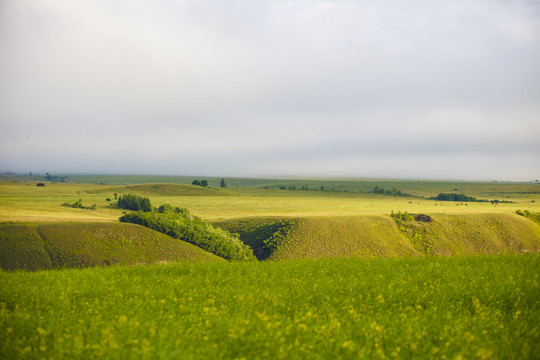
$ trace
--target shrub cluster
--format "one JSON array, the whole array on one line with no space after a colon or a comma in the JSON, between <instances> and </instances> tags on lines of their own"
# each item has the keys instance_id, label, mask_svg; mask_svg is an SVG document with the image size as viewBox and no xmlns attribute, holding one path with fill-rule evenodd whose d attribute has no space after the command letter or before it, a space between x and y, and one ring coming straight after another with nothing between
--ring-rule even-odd
<instances>
[{"instance_id":1,"label":"shrub cluster","mask_svg":"<svg viewBox=\"0 0 540 360\"><path fill-rule=\"evenodd\" d=\"M147 198L132 194L125 195L120 195L118 198L118 207L125 209L137 211L149 212L152 211L152 206L149 198Z\"/></svg>"},{"instance_id":2,"label":"shrub cluster","mask_svg":"<svg viewBox=\"0 0 540 360\"><path fill-rule=\"evenodd\" d=\"M82 201L82 199L79 199L79 200L73 203L69 203L67 202L62 204L62 206L68 206L68 207L84 209L96 210L96 204L92 204L94 205L90 206L91 207L83 206Z\"/></svg>"},{"instance_id":3,"label":"shrub cluster","mask_svg":"<svg viewBox=\"0 0 540 360\"><path fill-rule=\"evenodd\" d=\"M177 239L185 241L200 247L205 250L228 260L254 260L253 252L248 246L244 244L236 237L224 230L216 228L197 217L191 215L188 209L177 207L172 207L169 203L161 206L154 211L146 212L141 211L133 213L126 214L120 218L121 222L133 223L147 227L165 234Z\"/></svg>"},{"instance_id":4,"label":"shrub cluster","mask_svg":"<svg viewBox=\"0 0 540 360\"><path fill-rule=\"evenodd\" d=\"M392 218L405 222L409 222L413 221L414 218L412 214L410 214L407 212L401 213L401 211L398 211L396 214L392 209L391 216Z\"/></svg>"},{"instance_id":5,"label":"shrub cluster","mask_svg":"<svg viewBox=\"0 0 540 360\"><path fill-rule=\"evenodd\" d=\"M526 217L530 217L531 216L531 212L530 214L529 210L516 210L515 213L522 216Z\"/></svg>"}]
</instances>

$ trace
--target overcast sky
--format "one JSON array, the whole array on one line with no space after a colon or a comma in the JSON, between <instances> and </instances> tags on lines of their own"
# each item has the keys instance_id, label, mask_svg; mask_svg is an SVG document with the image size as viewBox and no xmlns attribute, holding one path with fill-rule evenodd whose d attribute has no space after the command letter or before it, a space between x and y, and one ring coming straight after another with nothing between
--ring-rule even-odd
<instances>
[{"instance_id":1,"label":"overcast sky","mask_svg":"<svg viewBox=\"0 0 540 360\"><path fill-rule=\"evenodd\" d=\"M308 1L96 0L0 0L0 171L67 173L118 173L225 176L258 176L391 177L408 178L529 180L540 178L540 1L426 0Z\"/></svg>"}]
</instances>

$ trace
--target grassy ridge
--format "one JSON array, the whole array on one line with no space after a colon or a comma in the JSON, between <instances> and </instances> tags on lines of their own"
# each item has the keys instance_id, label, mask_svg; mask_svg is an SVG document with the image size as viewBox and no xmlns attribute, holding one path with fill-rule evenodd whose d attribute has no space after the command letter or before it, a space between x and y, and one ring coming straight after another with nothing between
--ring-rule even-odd
<instances>
[{"instance_id":1,"label":"grassy ridge","mask_svg":"<svg viewBox=\"0 0 540 360\"><path fill-rule=\"evenodd\" d=\"M419 252L431 255L461 255L515 253L526 251L540 251L540 226L529 220L515 214L475 214L461 215L457 214L451 215L442 214L432 217L432 222L422 222L416 221L404 223L400 222L399 227Z\"/></svg>"},{"instance_id":2,"label":"grassy ridge","mask_svg":"<svg viewBox=\"0 0 540 360\"><path fill-rule=\"evenodd\" d=\"M126 185L122 186L106 187L103 186L99 188L89 191L89 193L101 194L122 193L133 193L146 195L171 196L218 196L224 194L220 189L182 184L149 183L150 184Z\"/></svg>"},{"instance_id":3,"label":"grassy ridge","mask_svg":"<svg viewBox=\"0 0 540 360\"><path fill-rule=\"evenodd\" d=\"M434 257L399 259L332 259L301 261L253 263L184 263L143 267L116 267L29 273L0 273L0 355L7 359L30 358L115 358L170 358L255 359L304 358L323 359L394 358L423 359L438 358L459 359L533 359L540 353L540 254L525 254L450 258Z\"/></svg>"},{"instance_id":4,"label":"grassy ridge","mask_svg":"<svg viewBox=\"0 0 540 360\"><path fill-rule=\"evenodd\" d=\"M119 264L157 263L163 261L177 261L181 260L204 261L220 261L220 258L195 246L143 227L131 224L115 223L56 223L58 224L25 225L21 224L5 225L0 225L0 267L7 270L22 269L32 270L71 267L86 267Z\"/></svg>"},{"instance_id":5,"label":"grassy ridge","mask_svg":"<svg viewBox=\"0 0 540 360\"><path fill-rule=\"evenodd\" d=\"M389 217L381 216L344 216L342 217L309 217L300 219L299 224L291 233L284 245L278 248L268 259L273 260L283 260L305 258L339 257L355 256L367 258L374 257L416 256L416 252L408 240L401 235Z\"/></svg>"},{"instance_id":6,"label":"grassy ridge","mask_svg":"<svg viewBox=\"0 0 540 360\"><path fill-rule=\"evenodd\" d=\"M432 221L427 223L415 221L397 224L388 216L333 216L296 218L289 223L289 228L280 235L279 246L273 248L271 253L259 258L274 260L331 257L355 256L364 258L433 255L467 255L497 253L517 253L525 251L540 251L540 226L525 218L514 214L476 214L458 215L439 214L432 216ZM265 239L271 239L285 221L281 218L249 218L218 221L214 224L223 227L229 231L239 233L241 239L252 247L257 255L264 246Z\"/></svg>"}]
</instances>

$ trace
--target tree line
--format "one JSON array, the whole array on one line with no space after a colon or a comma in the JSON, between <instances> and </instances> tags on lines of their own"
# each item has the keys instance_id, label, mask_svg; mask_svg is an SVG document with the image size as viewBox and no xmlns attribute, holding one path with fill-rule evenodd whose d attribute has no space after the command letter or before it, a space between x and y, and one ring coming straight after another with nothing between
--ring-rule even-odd
<instances>
[{"instance_id":1,"label":"tree line","mask_svg":"<svg viewBox=\"0 0 540 360\"><path fill-rule=\"evenodd\" d=\"M200 179L196 179L192 181L192 185L200 186L204 187L208 187L208 182L206 179L198 180ZM227 186L225 180L222 178L220 182L220 187L222 188L226 188Z\"/></svg>"},{"instance_id":2,"label":"tree line","mask_svg":"<svg viewBox=\"0 0 540 360\"><path fill-rule=\"evenodd\" d=\"M430 200L446 201L465 202L488 202L493 204L502 203L513 203L510 201L500 200L496 200L478 199L474 197L463 194L447 193L440 193L435 197L429 197Z\"/></svg>"},{"instance_id":3,"label":"tree line","mask_svg":"<svg viewBox=\"0 0 540 360\"><path fill-rule=\"evenodd\" d=\"M404 193L400 190L394 187L393 186L392 190L387 190L381 187L377 186L375 186L371 192L377 194L381 194L385 195L396 196L411 197L414 196L409 194L405 193Z\"/></svg>"}]
</instances>

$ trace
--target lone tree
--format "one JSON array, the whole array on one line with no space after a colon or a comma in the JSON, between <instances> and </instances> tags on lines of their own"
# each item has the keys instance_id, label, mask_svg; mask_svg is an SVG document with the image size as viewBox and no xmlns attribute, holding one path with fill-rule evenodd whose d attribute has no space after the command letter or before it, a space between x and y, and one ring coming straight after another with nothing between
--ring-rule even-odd
<instances>
[{"instance_id":1,"label":"lone tree","mask_svg":"<svg viewBox=\"0 0 540 360\"><path fill-rule=\"evenodd\" d=\"M220 187L222 188L226 188L227 186L224 179L222 178L220 183Z\"/></svg>"}]
</instances>

